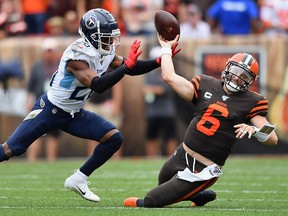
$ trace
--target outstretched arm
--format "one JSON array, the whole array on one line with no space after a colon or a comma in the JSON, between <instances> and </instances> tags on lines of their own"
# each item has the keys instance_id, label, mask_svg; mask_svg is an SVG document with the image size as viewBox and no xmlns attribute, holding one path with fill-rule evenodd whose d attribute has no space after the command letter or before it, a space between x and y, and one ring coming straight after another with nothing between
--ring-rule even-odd
<instances>
[{"instance_id":1,"label":"outstretched arm","mask_svg":"<svg viewBox=\"0 0 288 216\"><path fill-rule=\"evenodd\" d=\"M135 40L132 45L130 49L128 59L124 61L125 63L114 70L110 72L104 74L100 77L96 75L94 70L90 69L87 63L83 61L69 61L65 70L74 74L78 81L87 87L91 88L94 91L98 93L102 93L113 86L123 78L126 73L127 75L135 65L138 57L142 52L139 48L140 46L140 41Z\"/></svg>"},{"instance_id":2,"label":"outstretched arm","mask_svg":"<svg viewBox=\"0 0 288 216\"><path fill-rule=\"evenodd\" d=\"M161 61L162 77L165 82L182 98L187 101L191 102L194 96L194 87L191 82L186 79L183 77L175 73L175 71L172 59L172 49L176 49L174 48L177 47L178 43L177 42L179 35L172 41L168 41L164 40L158 33L158 39L161 46Z\"/></svg>"},{"instance_id":3,"label":"outstretched arm","mask_svg":"<svg viewBox=\"0 0 288 216\"><path fill-rule=\"evenodd\" d=\"M161 63L161 56L158 57L158 58L150 60L137 60L134 66L133 67L127 74L133 76L138 75L145 74L156 69L156 68L160 67ZM172 48L172 58L179 53L181 49L176 50L176 46L175 46L173 47ZM131 52L130 50L128 57L128 58L123 61L126 65L128 60L130 56L130 60L131 58Z\"/></svg>"},{"instance_id":4,"label":"outstretched arm","mask_svg":"<svg viewBox=\"0 0 288 216\"><path fill-rule=\"evenodd\" d=\"M252 127L251 125L243 124L245 123L235 125L234 128L236 128L235 133L236 133L236 137L241 139L242 138L247 134L249 139L253 136L255 136L257 139L265 144L270 145L277 145L278 139L276 132L274 131L269 135L263 138L262 136L260 140L257 134L257 130L258 132L265 124L269 124L268 120L264 117L259 115L255 115L250 121L252 123Z\"/></svg>"}]
</instances>

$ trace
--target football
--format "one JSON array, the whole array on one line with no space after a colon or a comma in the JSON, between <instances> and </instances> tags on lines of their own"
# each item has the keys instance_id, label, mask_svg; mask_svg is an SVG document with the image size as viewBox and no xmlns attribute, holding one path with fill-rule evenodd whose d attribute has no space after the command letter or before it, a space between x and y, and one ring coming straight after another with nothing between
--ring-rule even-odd
<instances>
[{"instance_id":1,"label":"football","mask_svg":"<svg viewBox=\"0 0 288 216\"><path fill-rule=\"evenodd\" d=\"M155 27L158 33L166 40L170 41L174 39L178 33L180 36L180 26L178 21L172 14L168 12L163 10L158 10L155 15L154 20Z\"/></svg>"}]
</instances>

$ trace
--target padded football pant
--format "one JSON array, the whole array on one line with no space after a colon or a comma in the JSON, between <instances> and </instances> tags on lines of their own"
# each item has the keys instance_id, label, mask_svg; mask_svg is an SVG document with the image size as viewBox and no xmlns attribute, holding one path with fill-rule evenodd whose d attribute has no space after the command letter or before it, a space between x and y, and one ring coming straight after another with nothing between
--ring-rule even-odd
<instances>
[{"instance_id":1,"label":"padded football pant","mask_svg":"<svg viewBox=\"0 0 288 216\"><path fill-rule=\"evenodd\" d=\"M80 138L88 139L98 141L109 131L116 128L112 123L100 116L95 113L82 109L77 113L72 116L70 114L55 106L49 101L46 94L44 94L37 100L32 110L33 111L38 111L40 112L35 112L27 116L17 128L11 136L7 141L7 143L13 154L14 155L18 156L24 153L31 144L38 138L49 132L60 129L70 134Z\"/></svg>"},{"instance_id":2,"label":"padded football pant","mask_svg":"<svg viewBox=\"0 0 288 216\"><path fill-rule=\"evenodd\" d=\"M211 186L216 182L218 178L214 178L205 181L191 182L183 180L177 178L178 171L183 171L187 166L191 170L195 169L195 172L200 172L207 166L197 161L192 157L186 153L181 143L178 147L175 152L164 164L160 171L158 178L158 186L148 192L144 199L144 207L152 208L155 207L162 207L185 200L189 200L193 201L193 196Z\"/></svg>"}]
</instances>

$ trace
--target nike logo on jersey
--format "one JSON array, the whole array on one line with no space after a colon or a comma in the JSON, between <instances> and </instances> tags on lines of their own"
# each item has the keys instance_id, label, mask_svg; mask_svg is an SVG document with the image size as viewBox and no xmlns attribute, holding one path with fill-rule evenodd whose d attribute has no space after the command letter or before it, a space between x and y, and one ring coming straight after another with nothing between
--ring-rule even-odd
<instances>
[{"instance_id":1,"label":"nike logo on jersey","mask_svg":"<svg viewBox=\"0 0 288 216\"><path fill-rule=\"evenodd\" d=\"M223 95L222 98L223 101L225 101L229 99L229 97L225 95Z\"/></svg>"},{"instance_id":2,"label":"nike logo on jersey","mask_svg":"<svg viewBox=\"0 0 288 216\"><path fill-rule=\"evenodd\" d=\"M82 195L85 195L86 193L87 192L83 192L78 186L76 186L78 190L79 190Z\"/></svg>"}]
</instances>

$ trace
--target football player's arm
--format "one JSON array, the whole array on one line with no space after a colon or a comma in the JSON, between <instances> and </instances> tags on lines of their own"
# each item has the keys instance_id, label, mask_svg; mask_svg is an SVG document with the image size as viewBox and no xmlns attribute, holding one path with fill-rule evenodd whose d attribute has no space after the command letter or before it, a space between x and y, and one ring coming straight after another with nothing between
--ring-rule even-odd
<instances>
[{"instance_id":1,"label":"football player's arm","mask_svg":"<svg viewBox=\"0 0 288 216\"><path fill-rule=\"evenodd\" d=\"M77 79L80 83L98 93L102 93L113 86L117 83L123 78L125 74L129 74L130 70L135 66L137 59L142 52L139 48L140 46L140 41L135 40L130 48L128 59L124 60L124 64L110 72L104 73L101 77L97 76L97 72L90 69L88 64L84 61L78 61L72 60L68 62L66 69L69 72L73 73Z\"/></svg>"},{"instance_id":2,"label":"football player's arm","mask_svg":"<svg viewBox=\"0 0 288 216\"><path fill-rule=\"evenodd\" d=\"M140 46L140 41L135 40L131 46L128 54L128 58L127 59L121 56L116 55L110 65L110 67L115 69L116 68L123 64L129 69L126 74L133 76L145 74L156 69L157 68L161 65L161 57L156 58L158 59L143 60L139 60L135 61L135 56L136 58L143 52L138 50ZM182 49L177 49L176 50L177 46L173 46L172 49L172 57L173 57L178 54L181 50Z\"/></svg>"},{"instance_id":3,"label":"football player's arm","mask_svg":"<svg viewBox=\"0 0 288 216\"><path fill-rule=\"evenodd\" d=\"M182 98L187 101L191 102L194 96L194 87L192 83L185 78L175 73L175 71L172 59L172 52L171 48L173 44L177 43L177 42L179 35L172 41L165 41L160 37L162 36L158 35L159 42L162 48L161 49L161 53L162 53L161 57L161 61L162 77L165 82Z\"/></svg>"},{"instance_id":4,"label":"football player's arm","mask_svg":"<svg viewBox=\"0 0 288 216\"><path fill-rule=\"evenodd\" d=\"M265 124L269 124L268 119L267 121L266 117L259 115L255 115L257 116L252 117L250 121L252 125L244 124L245 123L234 125L236 136L238 139L242 139L247 133L249 139L253 136L254 136L260 141L268 145L277 145L278 139L277 135L274 130L270 135L268 135L262 136L263 134L258 137L257 131L258 132Z\"/></svg>"},{"instance_id":5,"label":"football player's arm","mask_svg":"<svg viewBox=\"0 0 288 216\"><path fill-rule=\"evenodd\" d=\"M100 77L97 76L97 72L89 68L88 64L84 61L78 61L73 60L69 61L66 67L66 71L74 74L76 78L80 83L98 93L102 93L106 90L110 88L118 82L124 77L125 73L128 70L123 66L119 67L111 72L105 74Z\"/></svg>"},{"instance_id":6,"label":"football player's arm","mask_svg":"<svg viewBox=\"0 0 288 216\"><path fill-rule=\"evenodd\" d=\"M253 126L254 131L253 129L253 133L254 135L257 131L255 130L258 130L264 126L265 124L269 123L267 119L265 119L267 118L259 115L257 115L252 118L251 118L250 122L252 123L254 127ZM264 142L264 143L268 145L277 145L278 141L278 138L276 133L275 130L270 134L269 138ZM257 128L254 128L255 127Z\"/></svg>"},{"instance_id":7,"label":"football player's arm","mask_svg":"<svg viewBox=\"0 0 288 216\"><path fill-rule=\"evenodd\" d=\"M141 75L149 72L159 67L160 66L157 62L156 60L137 60L136 63L126 74L132 76ZM116 54L113 60L110 65L111 68L114 69L124 64L127 59L121 56L118 56Z\"/></svg>"},{"instance_id":8,"label":"football player's arm","mask_svg":"<svg viewBox=\"0 0 288 216\"><path fill-rule=\"evenodd\" d=\"M84 61L78 60L71 60L67 63L66 70L69 74L70 73L74 74L76 78L80 83L89 88L92 80L97 74L95 71L90 69L88 63Z\"/></svg>"}]
</instances>

